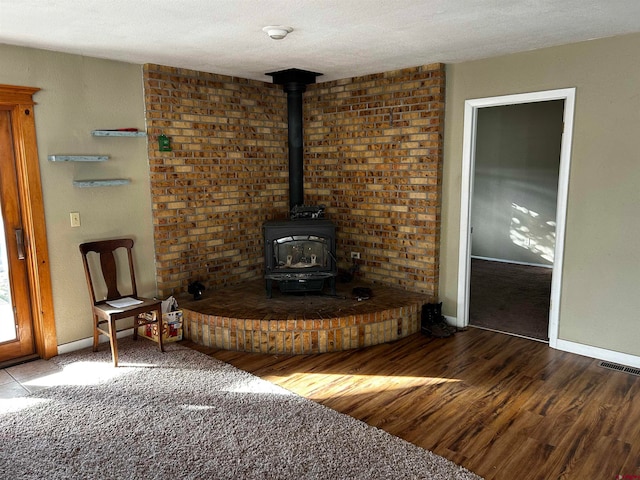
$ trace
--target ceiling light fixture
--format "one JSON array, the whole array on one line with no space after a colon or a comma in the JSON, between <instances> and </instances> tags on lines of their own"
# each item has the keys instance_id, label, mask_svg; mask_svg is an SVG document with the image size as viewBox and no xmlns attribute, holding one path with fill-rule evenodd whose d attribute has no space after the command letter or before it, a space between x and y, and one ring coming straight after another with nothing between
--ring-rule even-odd
<instances>
[{"instance_id":1,"label":"ceiling light fixture","mask_svg":"<svg viewBox=\"0 0 640 480\"><path fill-rule=\"evenodd\" d=\"M267 33L270 38L277 40L284 39L287 35L287 34L293 32L293 27L279 26L267 26L262 29L265 33Z\"/></svg>"}]
</instances>

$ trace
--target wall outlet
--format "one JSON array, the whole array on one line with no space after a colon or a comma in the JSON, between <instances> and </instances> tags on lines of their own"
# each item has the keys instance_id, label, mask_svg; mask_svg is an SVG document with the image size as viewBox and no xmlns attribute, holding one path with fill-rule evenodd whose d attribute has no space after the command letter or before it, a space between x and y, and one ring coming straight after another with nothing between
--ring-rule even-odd
<instances>
[{"instance_id":1,"label":"wall outlet","mask_svg":"<svg viewBox=\"0 0 640 480\"><path fill-rule=\"evenodd\" d=\"M78 212L70 212L70 221L71 227L78 227L81 225L80 218L80 213Z\"/></svg>"},{"instance_id":2,"label":"wall outlet","mask_svg":"<svg viewBox=\"0 0 640 480\"><path fill-rule=\"evenodd\" d=\"M352 250L351 255L351 259L358 259L358 261L361 257L360 256L360 252L353 252Z\"/></svg>"}]
</instances>

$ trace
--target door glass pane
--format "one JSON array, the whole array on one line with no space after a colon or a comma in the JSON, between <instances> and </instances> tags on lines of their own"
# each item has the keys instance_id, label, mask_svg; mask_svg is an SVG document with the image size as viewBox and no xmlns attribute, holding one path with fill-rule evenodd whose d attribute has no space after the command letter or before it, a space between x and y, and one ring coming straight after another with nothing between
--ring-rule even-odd
<instances>
[{"instance_id":1,"label":"door glass pane","mask_svg":"<svg viewBox=\"0 0 640 480\"><path fill-rule=\"evenodd\" d=\"M0 208L0 343L16 339L16 326L12 306L7 256L6 241L4 229L4 221L2 217L2 213Z\"/></svg>"}]
</instances>

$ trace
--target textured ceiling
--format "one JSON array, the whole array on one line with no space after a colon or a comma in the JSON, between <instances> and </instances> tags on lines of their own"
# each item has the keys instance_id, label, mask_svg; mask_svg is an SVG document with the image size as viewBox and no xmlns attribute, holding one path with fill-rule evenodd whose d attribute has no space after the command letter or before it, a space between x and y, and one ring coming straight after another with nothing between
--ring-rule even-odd
<instances>
[{"instance_id":1,"label":"textured ceiling","mask_svg":"<svg viewBox=\"0 0 640 480\"><path fill-rule=\"evenodd\" d=\"M640 1L634 0L107 0L0 0L0 43L32 47L136 63L154 63L267 81L272 81L265 73L287 68L298 68L324 73L317 81L326 81L436 62L453 63L640 31ZM295 30L284 40L272 40L261 29L268 24L292 26Z\"/></svg>"}]
</instances>

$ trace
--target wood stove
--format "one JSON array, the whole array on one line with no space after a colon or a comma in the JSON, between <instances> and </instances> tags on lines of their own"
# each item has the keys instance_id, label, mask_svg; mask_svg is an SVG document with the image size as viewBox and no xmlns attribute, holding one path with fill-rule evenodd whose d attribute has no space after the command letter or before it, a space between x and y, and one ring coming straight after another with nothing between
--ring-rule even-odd
<instances>
[{"instance_id":1,"label":"wood stove","mask_svg":"<svg viewBox=\"0 0 640 480\"><path fill-rule=\"evenodd\" d=\"M267 297L271 299L273 282L277 281L279 290L285 293L322 291L327 280L334 296L337 271L335 248L336 241L334 224L322 218L324 214L324 206L305 206L303 202L303 150L302 97L307 85L315 82L320 73L296 69L290 69L266 74L273 77L274 83L282 85L287 95L288 122L289 178L289 198L291 221L272 221L264 223L265 271Z\"/></svg>"},{"instance_id":2,"label":"wood stove","mask_svg":"<svg viewBox=\"0 0 640 480\"><path fill-rule=\"evenodd\" d=\"M335 295L335 285L337 273L337 266L335 254L335 227L333 223L324 219L300 219L285 221L272 221L264 223L265 267L265 273L267 297L271 299L273 281L277 281L279 290L284 293L321 292L327 280L332 295Z\"/></svg>"}]
</instances>

